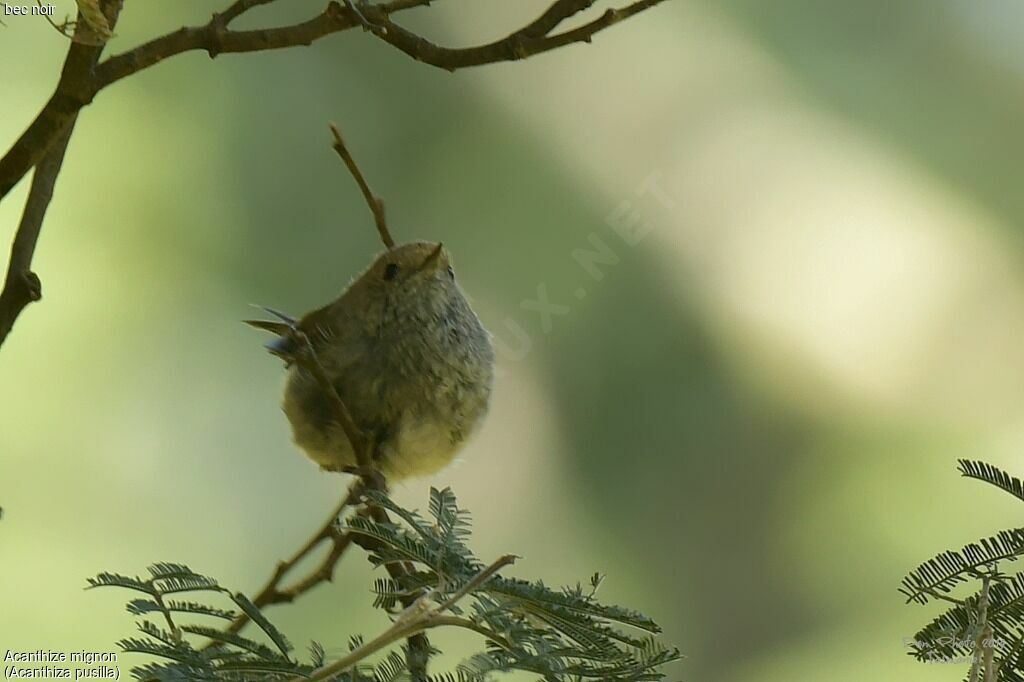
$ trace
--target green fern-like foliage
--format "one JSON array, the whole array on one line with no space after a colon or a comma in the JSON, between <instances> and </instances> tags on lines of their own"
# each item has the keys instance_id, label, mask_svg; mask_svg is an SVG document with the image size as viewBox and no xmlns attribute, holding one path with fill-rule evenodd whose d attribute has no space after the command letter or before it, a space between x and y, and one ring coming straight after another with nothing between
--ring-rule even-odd
<instances>
[{"instance_id":1,"label":"green fern-like foliage","mask_svg":"<svg viewBox=\"0 0 1024 682\"><path fill-rule=\"evenodd\" d=\"M1007 492L1024 502L1024 483L1018 478L1012 476L990 464L980 461L962 460L958 461L959 470L964 477L972 478L986 482Z\"/></svg>"},{"instance_id":2,"label":"green fern-like foliage","mask_svg":"<svg viewBox=\"0 0 1024 682\"><path fill-rule=\"evenodd\" d=\"M1008 574L1004 570L1024 554L1024 527L999 531L995 536L971 543L957 551L946 551L920 565L903 579L899 591L911 602L926 604L936 600L952 604L949 608L925 626L908 642L910 655L924 662L962 661L970 666L969 678L1014 682L1024 682L1024 573ZM988 483L1024 501L1024 482L986 462L959 460L959 470L963 476ZM985 652L991 653L991 670L980 670L986 663Z\"/></svg>"},{"instance_id":3,"label":"green fern-like foliage","mask_svg":"<svg viewBox=\"0 0 1024 682\"><path fill-rule=\"evenodd\" d=\"M1024 552L1024 529L1019 528L1000 532L995 537L983 539L968 545L958 551L947 551L923 563L904 578L900 590L909 600L924 604L938 593L949 593L960 583L981 578L986 567L998 564L1002 561L1013 561Z\"/></svg>"},{"instance_id":4,"label":"green fern-like foliage","mask_svg":"<svg viewBox=\"0 0 1024 682\"><path fill-rule=\"evenodd\" d=\"M138 636L128 637L117 642L123 651L146 655L166 662L142 665L132 671L137 680L256 680L285 678L313 670L312 666L298 663L290 656L291 644L244 595L227 590L214 579L201 574L182 564L159 563L148 567L148 577L129 576L112 573L102 573L88 581L90 588L115 587L142 593L144 597L130 600L127 604L127 612L144 618L137 622ZM247 638L210 624L234 621L242 613L247 613L262 631L266 643ZM194 601L201 592L217 597L238 609ZM196 648L188 635L211 642L211 647ZM199 617L203 622L178 624L185 617ZM149 617L162 618L162 625L153 622ZM189 599L168 597L189 594Z\"/></svg>"},{"instance_id":5,"label":"green fern-like foliage","mask_svg":"<svg viewBox=\"0 0 1024 682\"><path fill-rule=\"evenodd\" d=\"M664 679L663 667L681 657L677 649L664 646L655 638L661 629L652 619L631 609L603 604L595 597L603 577L595 574L587 584L555 589L542 582L517 579L492 570L469 550L470 518L449 489L431 491L427 517L398 505L383 493L365 492L368 503L386 511L391 522L376 521L371 514L354 514L342 522L341 531L363 539L373 565L382 566L398 561L413 568L396 577L380 577L373 584L374 606L392 614L383 624L404 622L403 604L414 598L420 610L448 618L436 622L472 630L484 638L485 648L452 671L428 676L425 682L482 682L508 671L525 671L551 682L594 680L621 682ZM305 678L330 662L321 643L312 643L307 656L297 656L288 640L246 596L221 587L217 581L179 564L162 563L151 566L145 578L103 573L89 581L90 587L116 587L143 594L127 603L128 612L142 619L137 624L139 633L118 643L124 651L146 655L152 660L133 669L135 680L201 681L210 680L287 680ZM410 680L408 649L400 645L378 656L374 665L362 660L328 679L356 682L396 682ZM242 614L247 615L260 631L256 637L244 636L225 626ZM361 652L369 640L357 634L350 637L349 652Z\"/></svg>"}]
</instances>

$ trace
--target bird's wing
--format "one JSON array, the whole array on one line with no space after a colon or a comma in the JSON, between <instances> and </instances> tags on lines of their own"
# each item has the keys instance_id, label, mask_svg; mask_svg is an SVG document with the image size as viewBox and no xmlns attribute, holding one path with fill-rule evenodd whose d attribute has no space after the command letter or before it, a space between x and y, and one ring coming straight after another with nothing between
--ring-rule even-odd
<instances>
[{"instance_id":1,"label":"bird's wing","mask_svg":"<svg viewBox=\"0 0 1024 682\"><path fill-rule=\"evenodd\" d=\"M278 319L274 320L244 320L245 324L276 334L278 338L273 339L265 345L270 352L288 360L297 352L299 345L299 333L304 334L323 361L336 367L343 367L354 361L362 352L363 345L350 336L355 328L339 323L337 312L332 303L315 310L305 315L299 320L270 308L261 308Z\"/></svg>"},{"instance_id":2,"label":"bird's wing","mask_svg":"<svg viewBox=\"0 0 1024 682\"><path fill-rule=\"evenodd\" d=\"M336 327L331 310L333 302L308 313L297 323L299 329L303 331L315 346L319 346L328 342L337 337L339 331Z\"/></svg>"}]
</instances>

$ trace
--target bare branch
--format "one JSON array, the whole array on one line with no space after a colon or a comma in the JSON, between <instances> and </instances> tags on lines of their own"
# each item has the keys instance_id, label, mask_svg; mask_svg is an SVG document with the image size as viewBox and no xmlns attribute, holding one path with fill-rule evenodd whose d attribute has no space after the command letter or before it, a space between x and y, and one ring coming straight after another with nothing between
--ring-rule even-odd
<instances>
[{"instance_id":1,"label":"bare branch","mask_svg":"<svg viewBox=\"0 0 1024 682\"><path fill-rule=\"evenodd\" d=\"M335 422L341 426L356 455L358 465L349 471L359 476L360 489L387 492L387 484L382 474L374 468L374 455L378 444L373 434L365 435L354 422L350 412L320 362L309 338L295 322L286 316L274 312L280 319L284 329L278 329L276 325L269 328L278 333L288 334L301 345L288 359L313 376L328 402ZM351 542L371 552L379 546L374 539L361 537L339 531L332 526L326 526L296 555L300 559L324 539L329 528L335 545L317 570L288 590L279 589L278 585L291 565L288 561L281 564L256 602L258 606L264 601L268 604L291 600L320 583L330 579L335 565ZM414 682L427 681L426 666L431 650L425 634L412 632L408 638L407 665ZM363 513L380 523L390 523L390 519L383 508L367 500ZM391 563L385 567L394 580L400 580L414 569L402 563ZM401 600L406 607L416 599L416 595L405 595ZM240 618L230 628L242 627L249 619ZM254 325L266 328L261 322ZM343 509L347 503L343 502L339 509Z\"/></svg>"},{"instance_id":2,"label":"bare branch","mask_svg":"<svg viewBox=\"0 0 1024 682\"><path fill-rule=\"evenodd\" d=\"M232 6L203 26L185 27L155 39L122 54L110 57L96 69L97 90L178 54L194 50L204 50L212 57L226 53L240 53L271 50L310 45L321 38L362 25L359 16L335 0L330 1L323 12L306 21L286 26L240 31L228 30L228 25L239 16L253 7L271 3L276 0L237 0ZM389 15L417 7L428 5L431 0L395 0L375 7L376 11Z\"/></svg>"},{"instance_id":3,"label":"bare branch","mask_svg":"<svg viewBox=\"0 0 1024 682\"><path fill-rule=\"evenodd\" d=\"M502 636L463 618L445 616L443 612L449 609L505 566L515 562L515 556L505 555L484 569L461 590L443 604L436 606L429 605L426 595L406 605L407 613L397 618L389 629L374 639L361 645L344 657L313 672L307 677L294 677L289 682L315 681L331 679L352 667L360 661L403 638L412 639L424 631L432 628L445 626L466 627L491 639L500 645L508 647L508 642Z\"/></svg>"},{"instance_id":4,"label":"bare branch","mask_svg":"<svg viewBox=\"0 0 1024 682\"><path fill-rule=\"evenodd\" d=\"M52 197L54 186L62 164L71 133L70 125L36 168L23 214L12 245L11 254L3 290L0 294L0 345L5 340L21 311L31 303L41 298L41 283L38 277L31 269L31 264L44 217Z\"/></svg>"},{"instance_id":5,"label":"bare branch","mask_svg":"<svg viewBox=\"0 0 1024 682\"><path fill-rule=\"evenodd\" d=\"M360 169L346 146L338 128L332 123L330 128L334 137L333 148L342 159L357 183L373 215L378 232L386 248L391 249L396 245L389 231L386 220L385 207L383 201L373 193Z\"/></svg>"},{"instance_id":6,"label":"bare branch","mask_svg":"<svg viewBox=\"0 0 1024 682\"><path fill-rule=\"evenodd\" d=\"M323 12L307 21L287 26L264 29L240 31L228 30L228 24L254 7L270 3L275 0L237 0L231 6L202 26L182 28L143 44L125 53L113 56L96 66L94 61L76 80L74 89L60 85L32 123L0 160L0 201L4 198L10 191L39 160L61 131L80 109L90 104L100 90L118 81L181 53L202 49L212 57L222 53L242 53L311 45L317 39L361 25L358 19L336 1L332 0ZM428 0L395 0L377 8L388 14L428 4ZM89 46L97 50L96 58L103 46Z\"/></svg>"},{"instance_id":7,"label":"bare branch","mask_svg":"<svg viewBox=\"0 0 1024 682\"><path fill-rule=\"evenodd\" d=\"M977 603L976 624L978 631L974 644L973 660L969 675L969 682L978 682L983 671L983 664L985 660L985 639L991 639L988 618L988 609L990 605L990 597L991 575L987 572L982 575L982 589Z\"/></svg>"},{"instance_id":8,"label":"bare branch","mask_svg":"<svg viewBox=\"0 0 1024 682\"><path fill-rule=\"evenodd\" d=\"M358 463L357 472L361 479L361 485L367 489L387 492L387 484L383 477L373 466L373 454L377 444L372 437L366 437L356 426L346 405L327 376L307 336L300 330L294 330L298 338L304 345L304 350L297 354L295 362L313 374L320 388L327 397L337 423L341 425L353 447ZM426 679L426 663L430 653L430 645L425 635L421 631L408 635L408 648L407 663L414 682L419 682ZM389 574L395 581L407 575L414 570L409 565L392 563L385 566ZM385 510L376 505L366 504L366 512L379 523L391 523ZM346 539L369 551L376 547L374 539L346 535ZM409 607L415 600L416 596L408 595L400 599L403 606Z\"/></svg>"},{"instance_id":9,"label":"bare branch","mask_svg":"<svg viewBox=\"0 0 1024 682\"><path fill-rule=\"evenodd\" d=\"M380 6L390 13L395 13L404 10L419 7L428 6L435 0L393 0Z\"/></svg>"},{"instance_id":10,"label":"bare branch","mask_svg":"<svg viewBox=\"0 0 1024 682\"><path fill-rule=\"evenodd\" d=\"M520 35L539 38L547 35L565 20L578 13L590 8L597 0L557 0L536 20L519 31Z\"/></svg>"},{"instance_id":11,"label":"bare branch","mask_svg":"<svg viewBox=\"0 0 1024 682\"><path fill-rule=\"evenodd\" d=\"M150 41L127 52L107 59L96 70L97 88L101 89L115 82L145 69L175 55L194 50L204 50L212 57L226 53L238 53L271 50L310 45L315 41L328 35L359 26L358 20L338 3L331 1L324 12L304 22L281 27L240 31L228 30L218 15L203 26L183 28Z\"/></svg>"},{"instance_id":12,"label":"bare branch","mask_svg":"<svg viewBox=\"0 0 1024 682\"><path fill-rule=\"evenodd\" d=\"M54 95L29 128L0 161L0 200L38 160L72 115L89 103L102 88L178 54L202 49L212 56L224 53L241 53L310 45L320 38L361 25L359 18L335 0L331 1L322 13L304 22L282 27L242 31L227 30L229 23L253 7L269 3L275 0L238 0L203 26L185 27L106 60L96 68L94 77L73 97ZM389 16L400 11L430 5L430 0L394 0L377 6L366 5L362 10L378 27L374 34L419 61L452 71L472 66L521 59L575 42L588 42L593 34L665 0L641 0L621 9L611 9L599 18L577 29L554 35L548 34L563 21L593 4L590 0L558 0L538 19L500 41L476 47L457 49L440 47L393 23Z\"/></svg>"},{"instance_id":13,"label":"bare branch","mask_svg":"<svg viewBox=\"0 0 1024 682\"><path fill-rule=\"evenodd\" d=\"M225 11L214 17L214 21L219 21L225 28L237 18L254 7L269 4L277 0L237 0L231 5Z\"/></svg>"},{"instance_id":14,"label":"bare branch","mask_svg":"<svg viewBox=\"0 0 1024 682\"><path fill-rule=\"evenodd\" d=\"M451 608L467 595L480 587L495 574L503 568L514 563L519 558L515 555L508 554L502 556L490 565L480 572L447 600L438 607L437 611L440 613Z\"/></svg>"},{"instance_id":15,"label":"bare branch","mask_svg":"<svg viewBox=\"0 0 1024 682\"><path fill-rule=\"evenodd\" d=\"M385 12L365 10L371 21L381 24L382 28L370 30L374 35L418 61L450 71L499 62L520 60L578 42L589 43L595 34L636 14L659 4L666 0L640 0L620 9L608 9L600 17L577 28L550 36L550 31L557 27L565 18L593 4L591 0L560 0L534 22L502 39L488 44L467 48L448 48L439 46L395 24Z\"/></svg>"},{"instance_id":16,"label":"bare branch","mask_svg":"<svg viewBox=\"0 0 1024 682\"><path fill-rule=\"evenodd\" d=\"M362 433L356 424L350 412L331 382L317 356L312 344L307 336L301 329L295 328L293 332L304 347L296 355L295 362L312 374L327 399L334 414L335 420L342 429L351 444L356 455L358 465L364 473L369 471L371 463L371 450L373 446L372 440Z\"/></svg>"},{"instance_id":17,"label":"bare branch","mask_svg":"<svg viewBox=\"0 0 1024 682\"><path fill-rule=\"evenodd\" d=\"M11 254L3 290L0 294L0 345L7 338L17 318L27 305L41 298L41 282L31 267L42 224L49 206L80 107L77 102L91 100L92 94L87 83L103 49L102 45L91 44L87 40L93 32L79 15L74 39L69 48L56 90L47 106L22 137L0 162L0 197L4 196L31 167L36 166L24 211L12 244ZM105 6L109 26L115 26L121 7L120 0L109 0ZM26 169L14 178L4 179L10 167L19 165L19 159Z\"/></svg>"}]
</instances>

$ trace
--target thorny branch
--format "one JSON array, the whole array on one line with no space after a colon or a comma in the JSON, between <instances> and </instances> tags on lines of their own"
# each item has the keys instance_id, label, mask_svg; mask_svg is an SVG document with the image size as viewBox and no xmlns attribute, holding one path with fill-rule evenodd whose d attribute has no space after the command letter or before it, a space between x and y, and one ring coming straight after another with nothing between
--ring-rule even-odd
<instances>
[{"instance_id":1,"label":"thorny branch","mask_svg":"<svg viewBox=\"0 0 1024 682\"><path fill-rule=\"evenodd\" d=\"M79 112L104 88L178 54L195 50L205 50L212 59L220 54L262 51L309 45L326 36L359 26L417 61L450 71L497 62L518 60L578 42L589 42L596 33L666 0L637 0L619 9L608 9L601 16L577 27L557 32L564 21L591 7L597 0L555 0L538 18L500 40L469 48L450 48L437 45L393 22L392 16L406 10L429 5L432 0L392 0L378 4L331 0L321 13L295 24L248 30L233 30L230 24L257 6L270 5L277 0L237 0L203 25L181 28L98 63L106 40L79 34L92 30L79 13L75 35L54 94L0 160L0 202L32 168L36 168L25 211L14 240L9 268L0 300L0 346L4 341L25 306L41 297L41 285L31 267L38 237L67 143ZM117 22L122 0L102 0L102 9L111 31Z\"/></svg>"}]
</instances>

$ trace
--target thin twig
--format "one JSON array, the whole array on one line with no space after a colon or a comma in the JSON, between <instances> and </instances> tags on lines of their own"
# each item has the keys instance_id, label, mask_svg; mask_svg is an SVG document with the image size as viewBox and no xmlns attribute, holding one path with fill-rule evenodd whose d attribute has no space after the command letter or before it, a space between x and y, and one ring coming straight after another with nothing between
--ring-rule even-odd
<instances>
[{"instance_id":1,"label":"thin twig","mask_svg":"<svg viewBox=\"0 0 1024 682\"><path fill-rule=\"evenodd\" d=\"M483 569L450 599L440 605L434 606L429 605L429 595L422 596L409 605L384 633L360 646L342 658L315 671L307 677L294 677L289 682L315 681L329 679L351 668L359 662L388 646L404 638L410 638L432 628L444 626L464 627L480 633L508 649L508 642L498 635L465 619L444 615L444 611L449 609L505 566L514 562L516 557L509 555L505 555Z\"/></svg>"},{"instance_id":2,"label":"thin twig","mask_svg":"<svg viewBox=\"0 0 1024 682\"><path fill-rule=\"evenodd\" d=\"M536 35L561 13L550 10L529 25L499 40L483 45L466 48L449 48L437 45L391 21L390 16L379 8L366 7L365 12L371 21L381 25L381 29L370 29L374 35L418 61L449 71L501 62L521 60L575 43L589 43L595 34L666 0L640 0L625 7L607 10L599 17L577 28L554 34Z\"/></svg>"},{"instance_id":3,"label":"thin twig","mask_svg":"<svg viewBox=\"0 0 1024 682\"><path fill-rule=\"evenodd\" d=\"M474 591L482 585L496 573L506 566L513 564L519 557L509 554L501 557L479 573L437 608L439 612L449 609L468 594Z\"/></svg>"},{"instance_id":4,"label":"thin twig","mask_svg":"<svg viewBox=\"0 0 1024 682\"><path fill-rule=\"evenodd\" d=\"M259 608L275 604L291 602L318 585L331 580L336 566L351 543L351 536L339 530L337 526L338 518L346 508L359 502L364 488L370 485L377 488L379 484L367 477L359 479L350 486L346 494L318 531L288 559L280 562L264 587L252 601ZM294 360L314 376L331 404L336 419L342 427L360 461L368 462L366 449L370 444L356 426L349 411L328 378L307 335L294 326L291 331L304 346ZM281 584L289 572L324 541L331 541L331 549L317 567L289 588L282 588ZM247 614L240 614L227 628L227 632L238 632L251 620Z\"/></svg>"},{"instance_id":5,"label":"thin twig","mask_svg":"<svg viewBox=\"0 0 1024 682\"><path fill-rule=\"evenodd\" d=\"M485 637L508 651L514 650L513 644L507 639L498 633L468 619L455 616L449 616L437 615L432 618L432 623L435 627L440 626L446 626L457 627L473 631Z\"/></svg>"},{"instance_id":6,"label":"thin twig","mask_svg":"<svg viewBox=\"0 0 1024 682\"><path fill-rule=\"evenodd\" d=\"M390 249L395 246L395 242L391 235L387 225L384 203L378 196L374 195L358 165L349 151L336 125L332 123L330 129L334 137L333 148L342 159L358 185L372 213L380 237L386 248Z\"/></svg>"},{"instance_id":7,"label":"thin twig","mask_svg":"<svg viewBox=\"0 0 1024 682\"><path fill-rule=\"evenodd\" d=\"M942 600L947 602L961 606L965 604L965 600L958 599L948 595L939 592L933 588L926 588L922 590L936 599Z\"/></svg>"},{"instance_id":8,"label":"thin twig","mask_svg":"<svg viewBox=\"0 0 1024 682\"><path fill-rule=\"evenodd\" d=\"M347 9L356 16L360 23L364 28L364 30L369 30L373 28L379 28L367 19L358 6L356 0L343 0Z\"/></svg>"},{"instance_id":9,"label":"thin twig","mask_svg":"<svg viewBox=\"0 0 1024 682\"><path fill-rule=\"evenodd\" d=\"M288 682L311 682L330 679L380 650L402 639L410 638L426 630L439 624L418 619L408 623L396 624L374 639L361 645L347 655L337 661L321 668L308 676L298 676Z\"/></svg>"},{"instance_id":10,"label":"thin twig","mask_svg":"<svg viewBox=\"0 0 1024 682\"><path fill-rule=\"evenodd\" d=\"M420 7L428 6L435 0L393 0L383 5L382 6L390 13L395 13L404 10Z\"/></svg>"},{"instance_id":11,"label":"thin twig","mask_svg":"<svg viewBox=\"0 0 1024 682\"><path fill-rule=\"evenodd\" d=\"M988 611L990 596L991 575L985 574L982 578L982 588L978 602L976 626L979 632L975 640L972 665L969 676L969 682L979 682L980 676L985 658L986 643L985 638L991 630L988 620ZM987 643L991 647L991 640ZM992 636L988 635L989 641Z\"/></svg>"},{"instance_id":12,"label":"thin twig","mask_svg":"<svg viewBox=\"0 0 1024 682\"><path fill-rule=\"evenodd\" d=\"M228 30L228 23L255 6L267 4L276 0L238 1L222 14L216 15L205 25L182 28L154 39L121 54L110 57L97 67L96 80L99 89L181 53L196 50L206 51L211 57L228 53L242 53L305 46L330 35L362 26L357 16L335 0L331 0L321 13L299 23L262 29L236 31ZM394 0L377 6L377 10L389 15L429 4L423 0Z\"/></svg>"},{"instance_id":13,"label":"thin twig","mask_svg":"<svg viewBox=\"0 0 1024 682\"><path fill-rule=\"evenodd\" d=\"M350 536L338 530L338 519L345 509L357 503L361 494L361 481L356 481L350 487L338 505L333 509L320 529L311 536L308 541L286 560L280 561L266 584L252 600L257 607L261 608L280 603L289 603L323 582L328 582L332 579L335 567L351 542ZM295 566L325 541L331 541L331 549L317 568L288 588L282 588L281 584ZM233 633L239 632L250 620L249 616L242 613L230 624L226 630Z\"/></svg>"},{"instance_id":14,"label":"thin twig","mask_svg":"<svg viewBox=\"0 0 1024 682\"><path fill-rule=\"evenodd\" d=\"M41 14L44 18L51 26L55 30L62 35L68 38L74 39L75 22L71 21L65 14L65 19L62 24L58 24L53 20L49 14ZM35 0L37 6L41 8L44 7L42 0Z\"/></svg>"},{"instance_id":15,"label":"thin twig","mask_svg":"<svg viewBox=\"0 0 1024 682\"><path fill-rule=\"evenodd\" d=\"M994 636L994 632L991 624L987 624L984 631L983 638L983 658L982 665L985 672L984 677L984 682L995 682L997 669L994 660L995 649L993 640Z\"/></svg>"},{"instance_id":16,"label":"thin twig","mask_svg":"<svg viewBox=\"0 0 1024 682\"><path fill-rule=\"evenodd\" d=\"M387 486L383 476L373 468L373 452L377 444L373 438L367 438L356 426L347 407L326 374L307 335L300 330L294 329L295 334L304 347L296 356L295 362L313 374L320 388L327 397L336 421L341 425L357 456L358 470L363 487L387 493ZM431 649L425 634L413 631L408 637L407 667L414 682L424 682L427 678L427 663ZM386 569L394 580L399 580L408 575L412 568L403 564L387 564ZM367 502L366 510L379 523L391 523L385 510ZM413 595L399 600L407 608L416 601ZM350 535L346 536L358 545L371 551L367 544Z\"/></svg>"},{"instance_id":17,"label":"thin twig","mask_svg":"<svg viewBox=\"0 0 1024 682\"><path fill-rule=\"evenodd\" d=\"M563 22L569 18L591 7L597 0L556 0L542 15L519 31L520 35L539 38L547 35Z\"/></svg>"},{"instance_id":18,"label":"thin twig","mask_svg":"<svg viewBox=\"0 0 1024 682\"><path fill-rule=\"evenodd\" d=\"M296 355L295 360L301 367L311 373L329 402L335 418L353 447L360 468L369 469L371 465L370 441L357 426L350 412L345 404L341 399L323 367L308 336L301 329L295 328L293 332L298 340L302 343L303 347Z\"/></svg>"},{"instance_id":19,"label":"thin twig","mask_svg":"<svg viewBox=\"0 0 1024 682\"><path fill-rule=\"evenodd\" d=\"M263 5L270 4L277 0L236 0L232 5L218 15L214 15L214 20L219 20L225 28L240 16L255 7Z\"/></svg>"}]
</instances>

